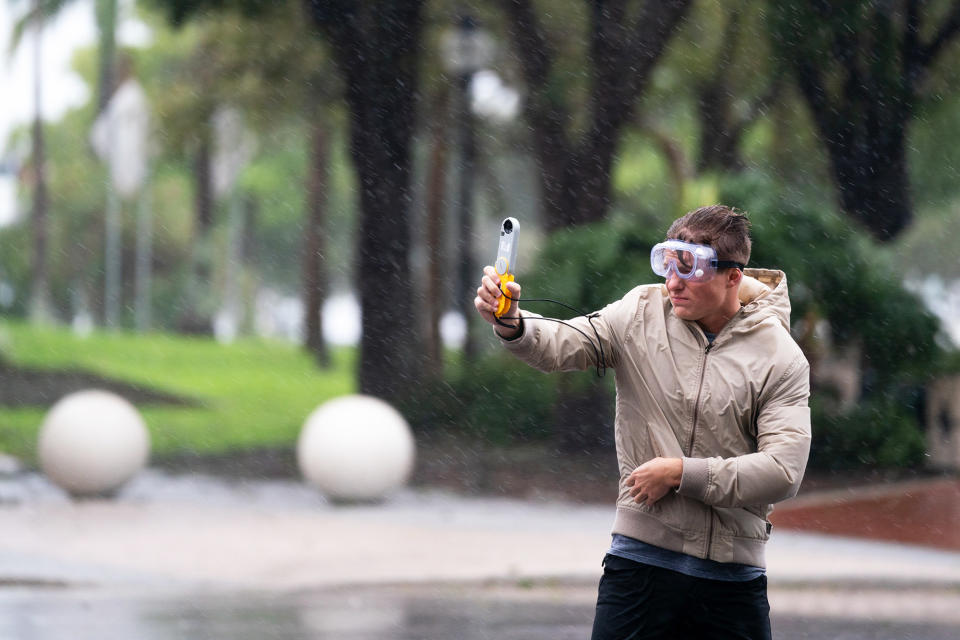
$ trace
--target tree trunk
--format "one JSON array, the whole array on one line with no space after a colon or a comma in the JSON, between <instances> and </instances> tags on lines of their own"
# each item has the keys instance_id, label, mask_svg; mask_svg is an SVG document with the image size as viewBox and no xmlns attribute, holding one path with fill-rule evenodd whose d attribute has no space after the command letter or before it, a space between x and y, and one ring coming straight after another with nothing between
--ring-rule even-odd
<instances>
[{"instance_id":1,"label":"tree trunk","mask_svg":"<svg viewBox=\"0 0 960 640\"><path fill-rule=\"evenodd\" d=\"M829 156L840 205L849 216L862 224L878 240L887 242L908 226L913 218L906 161L906 133L922 94L924 81L932 64L960 34L960 2L953 1L947 10L934 12L918 0L901 3L770 3L771 42L791 67Z\"/></svg>"},{"instance_id":2,"label":"tree trunk","mask_svg":"<svg viewBox=\"0 0 960 640\"><path fill-rule=\"evenodd\" d=\"M328 162L328 144L326 128L321 118L314 114L309 121L311 144L309 176L307 182L307 210L303 262L303 292L305 316L305 346L314 356L321 367L326 368L330 366L330 355L323 337L322 307L327 291L326 269L324 262L324 236Z\"/></svg>"},{"instance_id":3,"label":"tree trunk","mask_svg":"<svg viewBox=\"0 0 960 640\"><path fill-rule=\"evenodd\" d=\"M697 162L697 172L738 170L743 168L738 149L739 136L734 135L734 123L732 103L732 90L729 78L734 52L739 39L740 27L740 7L734 6L730 10L713 67L707 80L700 85L696 91L700 129L699 152Z\"/></svg>"},{"instance_id":4,"label":"tree trunk","mask_svg":"<svg viewBox=\"0 0 960 640\"><path fill-rule=\"evenodd\" d=\"M845 213L860 223L879 241L889 241L910 223L912 216L906 160L906 130L912 115L913 95L905 95L897 99L894 106L884 106L889 97L883 86L876 82L848 83L845 93L838 97L828 95L819 71L806 61L794 62L797 81L827 150L840 204Z\"/></svg>"},{"instance_id":5,"label":"tree trunk","mask_svg":"<svg viewBox=\"0 0 960 640\"><path fill-rule=\"evenodd\" d=\"M359 281L362 321L359 378L361 392L390 399L399 399L415 383L418 376L412 359L415 340L412 293L415 283L410 276L408 253L410 242L409 215L409 167L407 153L398 159L395 152L379 152L369 133L355 134L354 160L357 164L361 187L361 215L359 233Z\"/></svg>"},{"instance_id":6,"label":"tree trunk","mask_svg":"<svg viewBox=\"0 0 960 640\"><path fill-rule=\"evenodd\" d=\"M98 108L98 114L103 112L109 102L115 88L114 78L116 43L117 0L96 0L95 7L99 41Z\"/></svg>"},{"instance_id":7,"label":"tree trunk","mask_svg":"<svg viewBox=\"0 0 960 640\"><path fill-rule=\"evenodd\" d=\"M531 128L533 147L539 170L545 225L549 231L602 220L606 217L611 203L610 183L612 168L623 126L631 119L636 102L645 90L655 66L676 28L692 4L691 0L649 0L630 13L624 0L591 3L588 68L590 77L586 133L577 140L571 140L566 126L571 119L568 106L562 101L553 72L553 44L542 27L530 0L500 0L511 23L511 34L530 93L525 106L525 117Z\"/></svg>"},{"instance_id":8,"label":"tree trunk","mask_svg":"<svg viewBox=\"0 0 960 640\"><path fill-rule=\"evenodd\" d=\"M443 281L444 263L445 194L448 147L447 91L443 91L434 104L430 130L430 153L426 181L426 226L425 233L427 257L426 290L423 294L426 324L425 346L424 351L426 372L432 377L439 378L443 370L443 347L440 329L440 321L445 301Z\"/></svg>"},{"instance_id":9,"label":"tree trunk","mask_svg":"<svg viewBox=\"0 0 960 640\"><path fill-rule=\"evenodd\" d=\"M261 265L257 241L259 232L260 203L253 194L246 193L243 202L245 223L243 230L241 249L241 263L247 266L248 277L244 279L241 289L242 300L241 333L249 335L255 331L257 304L256 299L259 287Z\"/></svg>"},{"instance_id":10,"label":"tree trunk","mask_svg":"<svg viewBox=\"0 0 960 640\"><path fill-rule=\"evenodd\" d=\"M185 294L185 303L177 321L178 330L189 334L206 335L212 334L212 310L209 306L211 272L209 238L212 225L214 204L212 178L210 129L205 122L201 127L200 137L194 158L194 226L189 280Z\"/></svg>"},{"instance_id":11,"label":"tree trunk","mask_svg":"<svg viewBox=\"0 0 960 640\"><path fill-rule=\"evenodd\" d=\"M739 153L739 136L734 137L732 129L731 98L726 83L708 82L698 90L698 110L700 129L700 140L697 167L698 173L713 171L736 171L742 169L743 163Z\"/></svg>"},{"instance_id":12,"label":"tree trunk","mask_svg":"<svg viewBox=\"0 0 960 640\"><path fill-rule=\"evenodd\" d=\"M33 163L34 195L31 225L33 237L31 300L31 316L34 320L49 321L51 316L50 301L48 259L48 198L46 182L46 167L44 139L42 122L39 113L35 116L33 127Z\"/></svg>"},{"instance_id":13,"label":"tree trunk","mask_svg":"<svg viewBox=\"0 0 960 640\"><path fill-rule=\"evenodd\" d=\"M31 297L30 302L30 315L33 320L50 321L52 314L49 287L48 250L48 198L46 180L45 144L42 119L41 74L42 35L43 21L39 0L34 0L34 10L37 16L35 27L35 62L34 73L35 109L32 133L32 162L33 166L34 194L31 224L33 239Z\"/></svg>"},{"instance_id":14,"label":"tree trunk","mask_svg":"<svg viewBox=\"0 0 960 640\"><path fill-rule=\"evenodd\" d=\"M906 154L905 137L906 123L902 123L902 127L876 136L865 136L860 144L843 144L843 138L826 138L827 145L841 205L845 213L871 231L878 240L890 241L912 221L912 207Z\"/></svg>"},{"instance_id":15,"label":"tree trunk","mask_svg":"<svg viewBox=\"0 0 960 640\"><path fill-rule=\"evenodd\" d=\"M350 112L350 149L360 188L360 216L358 250L360 299L362 311L362 332L358 375L360 392L399 402L405 398L422 373L415 358L417 339L412 290L416 283L411 276L408 254L410 246L411 159L410 154L417 104L417 76L422 28L422 0L394 0L375 3L356 3L350 0L307 0L308 10L314 24L329 37L334 59L345 80L347 104Z\"/></svg>"},{"instance_id":16,"label":"tree trunk","mask_svg":"<svg viewBox=\"0 0 960 640\"><path fill-rule=\"evenodd\" d=\"M214 202L212 180L212 172L211 141L208 133L201 136L194 160L195 202L195 233L197 238L206 239L213 224L213 214Z\"/></svg>"},{"instance_id":17,"label":"tree trunk","mask_svg":"<svg viewBox=\"0 0 960 640\"><path fill-rule=\"evenodd\" d=\"M673 187L674 195L678 217L685 212L680 210L683 205L688 180L692 177L693 173L684 154L682 145L667 132L647 121L641 121L640 126L644 132L661 151L666 162Z\"/></svg>"},{"instance_id":18,"label":"tree trunk","mask_svg":"<svg viewBox=\"0 0 960 640\"><path fill-rule=\"evenodd\" d=\"M473 114L471 109L470 84L472 73L464 73L457 80L457 135L459 151L458 192L458 221L457 238L458 254L457 304L464 313L465 325L463 356L466 363L474 362L477 355L477 342L472 320L476 316L473 301L478 272L473 255L474 190L476 167L476 140Z\"/></svg>"}]
</instances>

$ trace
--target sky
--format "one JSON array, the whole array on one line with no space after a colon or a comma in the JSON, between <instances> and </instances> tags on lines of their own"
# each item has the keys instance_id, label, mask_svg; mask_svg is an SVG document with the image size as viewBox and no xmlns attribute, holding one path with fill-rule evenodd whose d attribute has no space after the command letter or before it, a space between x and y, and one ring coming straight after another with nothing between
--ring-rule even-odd
<instances>
[{"instance_id":1,"label":"sky","mask_svg":"<svg viewBox=\"0 0 960 640\"><path fill-rule=\"evenodd\" d=\"M90 46L97 40L93 9L93 0L73 0L56 18L45 25L42 35L42 66L41 101L44 120L58 120L67 110L82 105L90 98L89 91L79 76L70 70L71 59L76 49ZM31 121L35 107L33 78L35 34L32 30L26 32L18 48L11 53L10 46L11 32L16 21L30 4L29 0L0 0L0 82L3 98L0 102L0 160L6 155L8 134L16 127ZM149 33L143 24L131 18L132 0L120 0L120 26L117 37L121 44L141 44L149 39ZM16 214L13 180L7 175L0 172L0 225L9 223Z\"/></svg>"}]
</instances>

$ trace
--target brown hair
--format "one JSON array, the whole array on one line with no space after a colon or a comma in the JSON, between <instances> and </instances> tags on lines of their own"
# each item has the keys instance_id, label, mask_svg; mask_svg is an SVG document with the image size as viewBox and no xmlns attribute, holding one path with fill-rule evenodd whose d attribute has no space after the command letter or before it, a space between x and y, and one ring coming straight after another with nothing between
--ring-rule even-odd
<instances>
[{"instance_id":1,"label":"brown hair","mask_svg":"<svg viewBox=\"0 0 960 640\"><path fill-rule=\"evenodd\" d=\"M751 255L750 222L746 215L733 208L722 205L712 205L693 210L673 222L667 233L667 239L676 239L692 243L708 245L716 250L718 260L734 261L746 265Z\"/></svg>"}]
</instances>

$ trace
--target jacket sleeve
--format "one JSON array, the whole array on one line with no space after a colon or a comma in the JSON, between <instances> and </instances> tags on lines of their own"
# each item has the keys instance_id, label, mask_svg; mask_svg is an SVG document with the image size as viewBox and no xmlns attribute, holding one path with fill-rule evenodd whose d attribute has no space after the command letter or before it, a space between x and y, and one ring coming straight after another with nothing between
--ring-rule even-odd
<instances>
[{"instance_id":1,"label":"jacket sleeve","mask_svg":"<svg viewBox=\"0 0 960 640\"><path fill-rule=\"evenodd\" d=\"M729 458L683 458L682 480L678 492L713 506L730 507L775 503L794 496L798 491L808 459L811 436L810 413L808 405L809 391L809 365L801 353L794 360L780 379L779 383L760 408L757 420L757 452Z\"/></svg>"},{"instance_id":2,"label":"jacket sleeve","mask_svg":"<svg viewBox=\"0 0 960 640\"><path fill-rule=\"evenodd\" d=\"M500 342L512 353L521 360L541 371L546 372L584 370L598 366L601 353L608 367L615 367L619 358L622 328L635 313L637 305L637 296L632 292L622 299L608 305L589 319L584 315L565 321L568 325L522 310L523 334L511 340L500 338Z\"/></svg>"}]
</instances>

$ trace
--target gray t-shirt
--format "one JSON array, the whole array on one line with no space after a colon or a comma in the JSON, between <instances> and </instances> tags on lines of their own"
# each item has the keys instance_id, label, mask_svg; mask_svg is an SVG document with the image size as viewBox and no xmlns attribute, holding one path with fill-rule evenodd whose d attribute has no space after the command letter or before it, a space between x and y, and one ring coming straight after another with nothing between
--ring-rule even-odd
<instances>
[{"instance_id":1,"label":"gray t-shirt","mask_svg":"<svg viewBox=\"0 0 960 640\"><path fill-rule=\"evenodd\" d=\"M733 582L746 582L764 575L766 571L762 568L738 563L723 563L708 559L704 559L665 549L619 534L613 534L612 544L608 552L609 554L642 563L678 572L690 576L714 580Z\"/></svg>"}]
</instances>

